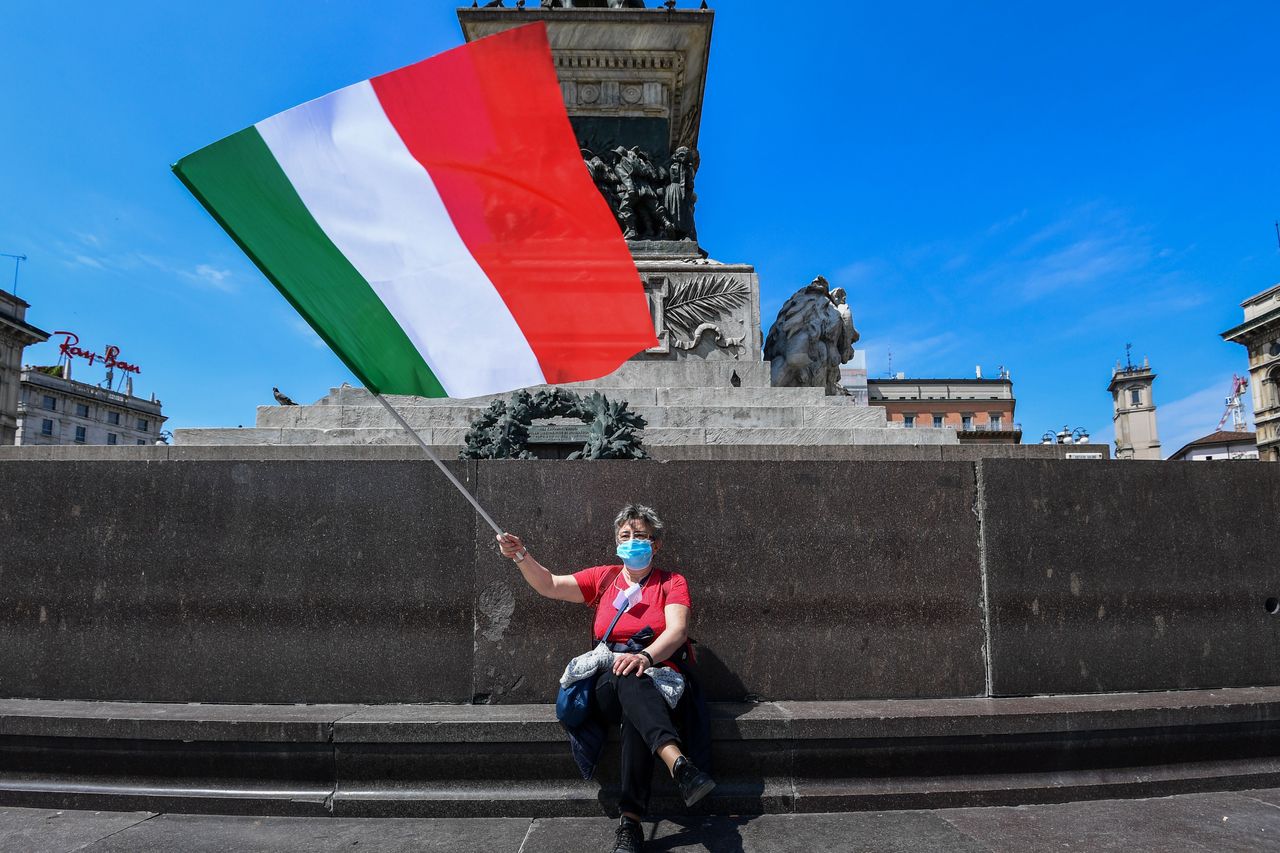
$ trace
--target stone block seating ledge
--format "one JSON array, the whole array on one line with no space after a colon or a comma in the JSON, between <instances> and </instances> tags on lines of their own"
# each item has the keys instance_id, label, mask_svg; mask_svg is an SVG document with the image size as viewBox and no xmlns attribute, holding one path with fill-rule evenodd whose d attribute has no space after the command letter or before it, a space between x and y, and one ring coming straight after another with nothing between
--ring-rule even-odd
<instances>
[{"instance_id":1,"label":"stone block seating ledge","mask_svg":"<svg viewBox=\"0 0 1280 853\"><path fill-rule=\"evenodd\" d=\"M612 560L611 518L627 500L657 505L672 532L660 559L686 573L693 596L700 679L715 708L716 793L705 808L718 813L805 812L1015 803L1280 786L1280 570L1274 554L1275 519L1280 516L1280 468L1269 466L937 458L925 461L450 462L495 518L524 536L539 559L563 571ZM24 455L6 447L0 461L0 805L324 815L519 816L597 815L613 809L616 751L608 750L596 783L580 781L548 702L564 663L588 644L588 610L539 598L495 551L491 532L435 469L403 448L288 451L272 448L94 448L92 453ZM655 810L679 814L669 786L659 785Z\"/></svg>"},{"instance_id":2,"label":"stone block seating ledge","mask_svg":"<svg viewBox=\"0 0 1280 853\"><path fill-rule=\"evenodd\" d=\"M270 815L493 817L584 816L616 811L616 766L607 761L598 774L604 785L579 780L551 706L351 705L226 705L0 700L0 805ZM1280 687L1024 698L822 702L717 703L713 731L719 788L698 812L749 814L1020 804L1267 787L1280 783ZM668 782L654 789L657 813L685 814Z\"/></svg>"}]
</instances>

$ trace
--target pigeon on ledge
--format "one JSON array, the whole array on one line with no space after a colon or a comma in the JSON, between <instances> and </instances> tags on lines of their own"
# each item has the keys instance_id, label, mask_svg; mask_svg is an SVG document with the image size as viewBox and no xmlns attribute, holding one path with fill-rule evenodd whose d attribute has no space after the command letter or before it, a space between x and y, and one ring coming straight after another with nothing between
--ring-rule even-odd
<instances>
[{"instance_id":1,"label":"pigeon on ledge","mask_svg":"<svg viewBox=\"0 0 1280 853\"><path fill-rule=\"evenodd\" d=\"M290 398L279 391L278 387L273 387L273 395L278 404L282 406L295 406L299 405Z\"/></svg>"}]
</instances>

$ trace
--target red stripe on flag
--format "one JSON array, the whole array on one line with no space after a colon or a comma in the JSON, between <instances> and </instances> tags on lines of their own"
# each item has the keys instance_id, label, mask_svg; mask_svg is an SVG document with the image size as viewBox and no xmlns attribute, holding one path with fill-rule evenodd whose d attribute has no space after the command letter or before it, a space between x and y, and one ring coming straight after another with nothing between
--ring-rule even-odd
<instances>
[{"instance_id":1,"label":"red stripe on flag","mask_svg":"<svg viewBox=\"0 0 1280 853\"><path fill-rule=\"evenodd\" d=\"M632 355L657 344L644 290L618 225L585 168L554 71L544 23L535 23L488 37L370 81L388 117L413 156L428 170L464 242L492 281L524 333L550 384L590 379L609 374Z\"/></svg>"}]
</instances>

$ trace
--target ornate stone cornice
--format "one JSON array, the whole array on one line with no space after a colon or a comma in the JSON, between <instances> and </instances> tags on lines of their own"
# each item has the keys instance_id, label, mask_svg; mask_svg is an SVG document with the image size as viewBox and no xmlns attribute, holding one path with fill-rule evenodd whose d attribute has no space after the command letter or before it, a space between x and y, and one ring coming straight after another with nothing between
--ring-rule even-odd
<instances>
[{"instance_id":1,"label":"ornate stone cornice","mask_svg":"<svg viewBox=\"0 0 1280 853\"><path fill-rule=\"evenodd\" d=\"M556 53L555 60L567 111L572 115L615 115L668 118L681 113L680 101L684 68L684 57L676 51L665 51L640 54L593 50L569 50Z\"/></svg>"},{"instance_id":2,"label":"ornate stone cornice","mask_svg":"<svg viewBox=\"0 0 1280 853\"><path fill-rule=\"evenodd\" d=\"M681 146L697 149L714 14L709 10L630 9L626 10L461 8L457 13L467 42L539 20L545 22L570 115L664 117L669 120L671 150Z\"/></svg>"}]
</instances>

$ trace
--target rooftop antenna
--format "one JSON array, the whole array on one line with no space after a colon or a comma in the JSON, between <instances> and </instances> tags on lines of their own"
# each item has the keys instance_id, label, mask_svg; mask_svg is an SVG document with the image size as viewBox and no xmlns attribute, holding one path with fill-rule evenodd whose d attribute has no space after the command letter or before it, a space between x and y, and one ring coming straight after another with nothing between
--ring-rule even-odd
<instances>
[{"instance_id":1,"label":"rooftop antenna","mask_svg":"<svg viewBox=\"0 0 1280 853\"><path fill-rule=\"evenodd\" d=\"M1280 248L1280 221L1275 222L1275 227L1277 236L1278 248Z\"/></svg>"},{"instance_id":2,"label":"rooftop antenna","mask_svg":"<svg viewBox=\"0 0 1280 853\"><path fill-rule=\"evenodd\" d=\"M893 367L893 355L891 347L888 351L888 365L887 374L890 379L894 378Z\"/></svg>"},{"instance_id":3,"label":"rooftop antenna","mask_svg":"<svg viewBox=\"0 0 1280 853\"><path fill-rule=\"evenodd\" d=\"M19 268L21 262L28 260L27 255L22 255L7 253L0 253L0 256L14 259L15 264L13 284L11 289L12 295L17 296L17 291Z\"/></svg>"},{"instance_id":4,"label":"rooftop antenna","mask_svg":"<svg viewBox=\"0 0 1280 853\"><path fill-rule=\"evenodd\" d=\"M1131 372L1135 369L1131 358L1132 344L1127 342L1125 346L1126 354L1126 370Z\"/></svg>"}]
</instances>

